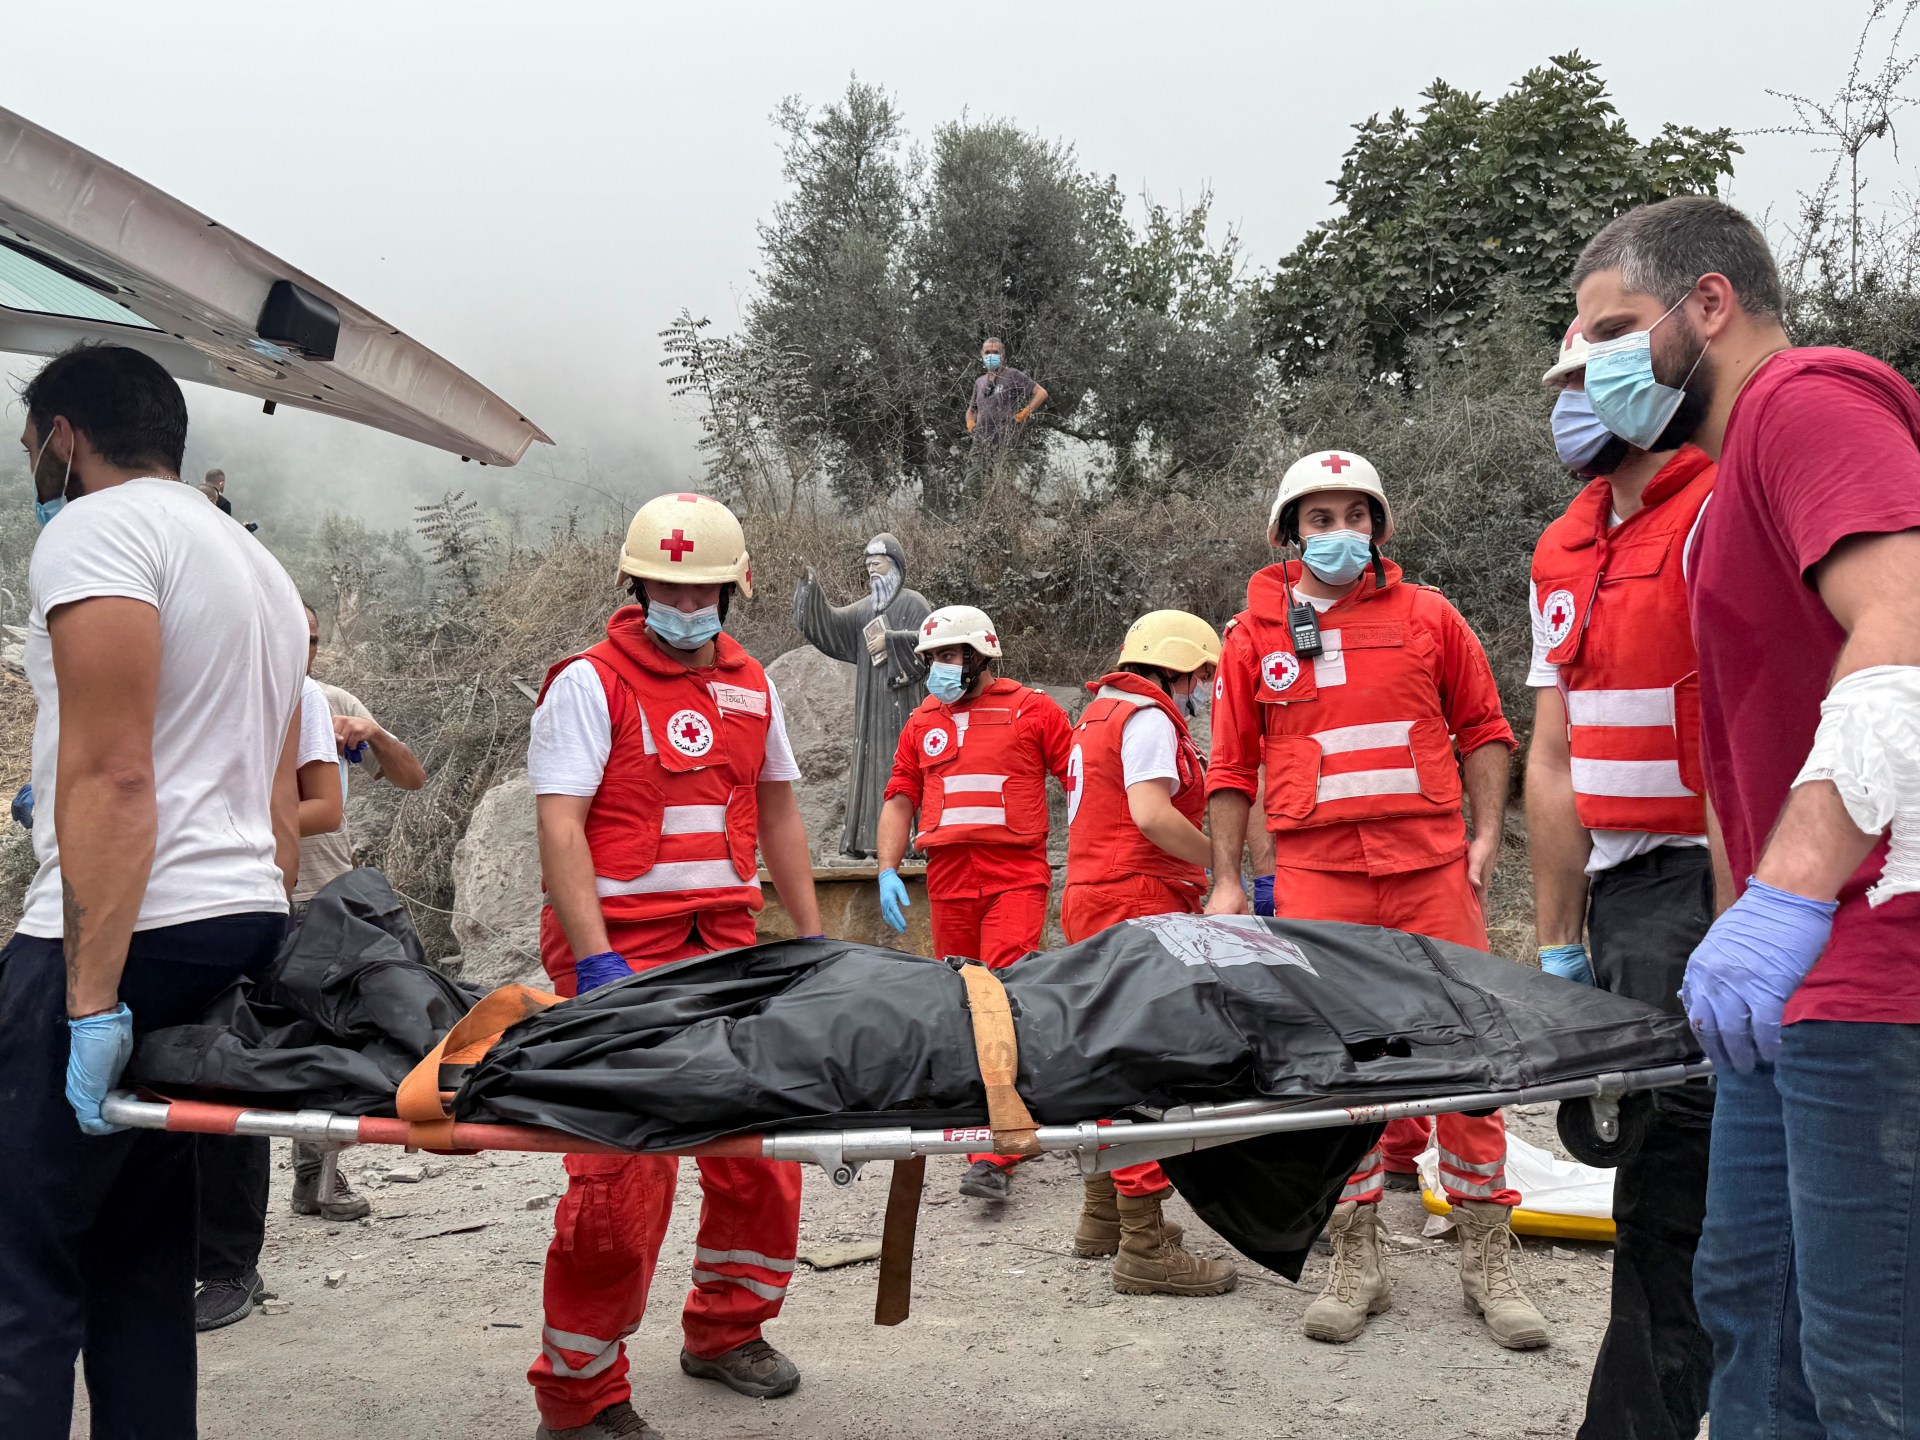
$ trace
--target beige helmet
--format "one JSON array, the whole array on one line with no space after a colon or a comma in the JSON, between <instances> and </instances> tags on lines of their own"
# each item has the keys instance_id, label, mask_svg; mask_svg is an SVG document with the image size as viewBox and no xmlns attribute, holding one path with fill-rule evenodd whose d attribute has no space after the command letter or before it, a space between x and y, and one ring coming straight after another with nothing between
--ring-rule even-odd
<instances>
[{"instance_id":1,"label":"beige helmet","mask_svg":"<svg viewBox=\"0 0 1920 1440\"><path fill-rule=\"evenodd\" d=\"M1280 518L1289 505L1311 494L1334 490L1353 490L1369 496L1380 505L1383 521L1380 531L1372 537L1376 547L1390 539L1394 529L1393 513L1378 473L1370 462L1353 452L1328 450L1306 455L1292 464L1283 477L1270 513L1268 540L1271 545L1280 544L1279 527Z\"/></svg>"},{"instance_id":2,"label":"beige helmet","mask_svg":"<svg viewBox=\"0 0 1920 1440\"><path fill-rule=\"evenodd\" d=\"M1211 626L1197 616L1177 610L1165 609L1151 612L1136 620L1127 633L1119 657L1119 664L1139 663L1186 675L1219 662L1222 648L1220 637Z\"/></svg>"},{"instance_id":3,"label":"beige helmet","mask_svg":"<svg viewBox=\"0 0 1920 1440\"><path fill-rule=\"evenodd\" d=\"M916 653L926 653L956 644L968 645L987 658L999 658L1002 653L993 622L983 610L970 606L956 605L935 609L920 626Z\"/></svg>"},{"instance_id":4,"label":"beige helmet","mask_svg":"<svg viewBox=\"0 0 1920 1440\"><path fill-rule=\"evenodd\" d=\"M631 522L620 553L619 573L636 578L692 584L736 584L743 595L752 598L751 564L742 526L727 506L707 496L679 492L655 498L642 506Z\"/></svg>"},{"instance_id":5,"label":"beige helmet","mask_svg":"<svg viewBox=\"0 0 1920 1440\"><path fill-rule=\"evenodd\" d=\"M1583 336L1580 320L1576 317L1564 334L1558 357L1553 365L1541 376L1543 385L1552 386L1556 381L1573 372L1583 370L1587 364L1590 345Z\"/></svg>"}]
</instances>

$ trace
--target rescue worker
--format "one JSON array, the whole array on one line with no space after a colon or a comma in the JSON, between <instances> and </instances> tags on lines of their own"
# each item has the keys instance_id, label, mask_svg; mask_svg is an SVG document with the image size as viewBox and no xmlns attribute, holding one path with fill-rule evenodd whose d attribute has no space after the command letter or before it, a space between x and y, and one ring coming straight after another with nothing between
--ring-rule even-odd
<instances>
[{"instance_id":1,"label":"rescue worker","mask_svg":"<svg viewBox=\"0 0 1920 1440\"><path fill-rule=\"evenodd\" d=\"M1207 705L1220 654L1220 637L1205 621L1184 612L1163 609L1143 616L1127 631L1116 670L1087 685L1094 695L1075 730L1068 763L1068 857L1060 925L1070 945L1130 917L1199 912L1205 897L1209 843L1201 827L1205 810L1204 768L1186 723ZM1182 1247L1180 1227L1163 1220L1162 1207L1171 1185L1158 1163L1151 1161L1085 1177L1085 1202L1073 1244L1076 1255L1114 1256L1113 1287L1122 1294L1214 1295L1232 1291L1239 1277L1231 1262L1198 1257Z\"/></svg>"},{"instance_id":2,"label":"rescue worker","mask_svg":"<svg viewBox=\"0 0 1920 1440\"><path fill-rule=\"evenodd\" d=\"M733 595L752 596L750 562L741 526L727 507L705 496L675 493L648 502L632 520L617 567L634 600L608 620L606 639L549 671L532 724L528 771L536 799L545 903L541 913L541 958L556 991L566 997L683 958L753 943L761 896L755 845L800 934L820 931L807 839L790 783L798 777L778 694L760 666L722 628ZM569 1190L558 1206L545 1272L543 1350L529 1372L542 1418L536 1440L657 1437L631 1407L624 1338L639 1326L672 1206L678 1162L669 1157L567 1155ZM801 1184L798 1165L753 1158L699 1161L703 1199L680 1361L683 1371L757 1398L784 1395L800 1381L796 1366L761 1337L761 1326L778 1314L795 1264Z\"/></svg>"},{"instance_id":3,"label":"rescue worker","mask_svg":"<svg viewBox=\"0 0 1920 1440\"><path fill-rule=\"evenodd\" d=\"M928 657L927 699L913 712L900 736L878 828L879 891L883 919L903 934L909 898L898 874L918 812L916 847L928 854L927 890L935 954L970 958L998 970L1040 947L1050 889L1048 774L1071 792L1067 769L1072 724L1063 708L1045 693L993 673L1003 652L992 620L980 609L961 605L936 608L921 625L915 652ZM1015 1158L975 1154L959 1187L962 1194L988 1200L1006 1200Z\"/></svg>"},{"instance_id":4,"label":"rescue worker","mask_svg":"<svg viewBox=\"0 0 1920 1440\"><path fill-rule=\"evenodd\" d=\"M1497 859L1513 739L1483 647L1460 615L1435 589L1408 583L1378 549L1393 533L1393 515L1375 467L1350 451L1322 451L1297 460L1285 473L1271 512L1267 539L1301 553L1256 573L1248 587L1248 607L1228 625L1215 697L1208 792L1215 880L1206 914L1247 914L1239 863L1262 760L1265 764L1264 810L1275 848L1275 911L1280 917L1384 925L1486 950L1482 896ZM1531 1349L1548 1343L1546 1322L1522 1294L1511 1261L1510 1211L1521 1197L1504 1182L1504 1122L1495 1115L1437 1117L1441 1180L1459 1229L1462 1288L1502 1346ZM1335 1343L1353 1340L1390 1301L1377 1216L1386 1162L1377 1146L1345 1186L1329 1226L1333 1252L1328 1286L1303 1317L1308 1337ZM1461 823L1462 767L1474 822L1470 842Z\"/></svg>"},{"instance_id":5,"label":"rescue worker","mask_svg":"<svg viewBox=\"0 0 1920 1440\"><path fill-rule=\"evenodd\" d=\"M1534 730L1525 773L1539 959L1545 971L1681 1013L1678 993L1688 958L1713 923L1714 892L1699 749L1696 658L1688 614L1684 549L1711 496L1716 467L1697 446L1640 450L1601 426L1583 389L1588 346L1576 320L1543 382L1560 389L1552 419L1561 463L1589 482L1539 540L1532 566ZM1639 1150L1615 1171L1613 1212L1617 1231L1609 1323L1590 1382L1582 1440L1628 1435L1650 1440L1697 1436L1707 1403L1713 1354L1693 1301L1693 1261L1705 1213L1713 1090L1702 1081L1652 1093L1653 1117Z\"/></svg>"}]
</instances>

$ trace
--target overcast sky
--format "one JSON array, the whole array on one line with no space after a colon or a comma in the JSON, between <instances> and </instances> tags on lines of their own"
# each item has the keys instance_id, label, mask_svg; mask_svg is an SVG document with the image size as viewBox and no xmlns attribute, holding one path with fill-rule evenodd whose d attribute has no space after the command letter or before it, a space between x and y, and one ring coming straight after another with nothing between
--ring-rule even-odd
<instances>
[{"instance_id":1,"label":"overcast sky","mask_svg":"<svg viewBox=\"0 0 1920 1440\"><path fill-rule=\"evenodd\" d=\"M1830 93L1844 75L1865 0L1810 7L1798 0L1618 0L1592 5L1394 0L1007 4L807 3L346 0L320 5L94 3L9 7L1 103L147 179L327 282L477 375L549 430L574 465L584 451L612 489L650 491L696 474L693 424L668 404L656 333L683 306L731 324L755 265L755 223L780 197L776 135L768 117L783 94L830 99L854 73L891 90L916 136L964 112L1005 117L1074 143L1085 166L1169 202L1214 188L1217 218L1237 224L1252 264L1268 267L1328 211L1328 187L1356 120L1416 99L1433 77L1491 94L1552 54L1575 48L1600 61L1620 111L1642 139L1666 121L1748 129L1786 120L1768 87ZM297 415L261 418L256 404L194 388L195 462L275 457L286 484L324 490L340 465L462 482L461 466L384 437L340 439L338 422ZM1758 137L1738 166L1731 199L1783 213L1826 165L1802 140Z\"/></svg>"}]
</instances>

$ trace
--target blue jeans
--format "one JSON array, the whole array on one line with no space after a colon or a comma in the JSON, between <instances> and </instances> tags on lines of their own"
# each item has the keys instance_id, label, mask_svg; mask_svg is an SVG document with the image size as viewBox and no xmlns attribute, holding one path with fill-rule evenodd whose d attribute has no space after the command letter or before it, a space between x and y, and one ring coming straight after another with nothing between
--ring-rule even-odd
<instances>
[{"instance_id":1,"label":"blue jeans","mask_svg":"<svg viewBox=\"0 0 1920 1440\"><path fill-rule=\"evenodd\" d=\"M1712 1434L1753 1440L1888 1440L1920 1433L1920 1265L1916 1265L1916 1188L1920 1166L1920 1026L1807 1021L1785 1027L1778 1065L1717 1080L1706 1221L1695 1264L1696 1301L1715 1351L1710 1411Z\"/></svg>"}]
</instances>

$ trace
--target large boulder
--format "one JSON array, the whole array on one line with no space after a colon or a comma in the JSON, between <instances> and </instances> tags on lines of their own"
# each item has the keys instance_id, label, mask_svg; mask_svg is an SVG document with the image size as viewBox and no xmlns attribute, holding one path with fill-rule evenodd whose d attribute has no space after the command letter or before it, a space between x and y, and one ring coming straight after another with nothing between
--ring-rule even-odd
<instances>
[{"instance_id":1,"label":"large boulder","mask_svg":"<svg viewBox=\"0 0 1920 1440\"><path fill-rule=\"evenodd\" d=\"M455 914L451 926L462 951L457 973L469 983L492 984L538 979L543 973L539 962L540 865L534 799L526 772L520 769L494 785L480 800L454 853Z\"/></svg>"},{"instance_id":2,"label":"large boulder","mask_svg":"<svg viewBox=\"0 0 1920 1440\"><path fill-rule=\"evenodd\" d=\"M838 855L846 813L846 797L854 730L854 667L832 659L810 645L785 652L765 667L781 699L788 734L803 779L793 787L815 857Z\"/></svg>"}]
</instances>

